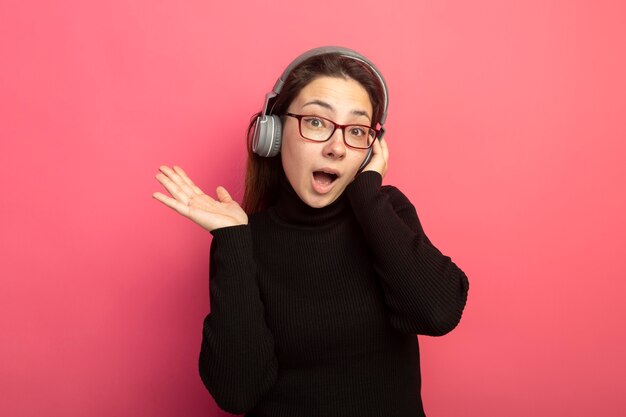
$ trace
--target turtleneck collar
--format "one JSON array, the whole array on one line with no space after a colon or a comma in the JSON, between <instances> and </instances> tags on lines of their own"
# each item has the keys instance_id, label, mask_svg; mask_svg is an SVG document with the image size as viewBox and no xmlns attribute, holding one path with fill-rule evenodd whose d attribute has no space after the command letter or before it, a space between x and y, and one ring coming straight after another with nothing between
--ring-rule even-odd
<instances>
[{"instance_id":1,"label":"turtleneck collar","mask_svg":"<svg viewBox=\"0 0 626 417\"><path fill-rule=\"evenodd\" d=\"M311 207L302 201L289 182L284 174L280 177L280 184L279 195L275 204L271 209L280 220L293 225L315 227L326 226L334 223L344 218L349 210L349 203L345 192L335 201L329 205L321 208L315 208Z\"/></svg>"}]
</instances>

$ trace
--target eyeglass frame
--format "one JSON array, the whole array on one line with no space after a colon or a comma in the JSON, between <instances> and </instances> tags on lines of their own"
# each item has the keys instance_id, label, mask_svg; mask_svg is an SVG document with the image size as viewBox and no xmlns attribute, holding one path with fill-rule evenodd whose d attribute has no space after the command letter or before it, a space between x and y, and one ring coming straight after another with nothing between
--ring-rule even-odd
<instances>
[{"instance_id":1,"label":"eyeglass frame","mask_svg":"<svg viewBox=\"0 0 626 417\"><path fill-rule=\"evenodd\" d=\"M297 119L298 121L299 132L303 139L313 142L317 143L321 143L326 142L331 139L337 129L340 128L342 132L342 138L345 145L350 148L354 149L365 150L370 149L373 145L381 130L365 125L352 123L343 125L337 123L330 119L321 116L306 114L308 115L296 114L289 112L285 112L283 116L289 116ZM308 138L303 135L302 130L301 121L303 117L313 117L325 120L333 124L334 126L333 130L330 134L328 138L324 140L317 140ZM356 126L366 128L375 132L374 138L370 144L366 148L354 146L347 143L346 139L345 128L352 126Z\"/></svg>"}]
</instances>

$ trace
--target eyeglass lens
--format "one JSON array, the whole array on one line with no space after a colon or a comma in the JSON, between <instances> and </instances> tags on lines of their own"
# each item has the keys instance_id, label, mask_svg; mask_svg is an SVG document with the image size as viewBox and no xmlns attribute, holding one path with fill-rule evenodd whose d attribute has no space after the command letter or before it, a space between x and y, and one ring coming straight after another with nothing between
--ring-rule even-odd
<instances>
[{"instance_id":1,"label":"eyeglass lens","mask_svg":"<svg viewBox=\"0 0 626 417\"><path fill-rule=\"evenodd\" d=\"M329 120L323 118L312 116L303 116L300 120L300 129L303 136L308 139L318 141L324 141L328 140L335 130L335 124ZM348 125L342 130L347 144L357 148L369 148L375 137L375 131L367 126L359 125Z\"/></svg>"}]
</instances>

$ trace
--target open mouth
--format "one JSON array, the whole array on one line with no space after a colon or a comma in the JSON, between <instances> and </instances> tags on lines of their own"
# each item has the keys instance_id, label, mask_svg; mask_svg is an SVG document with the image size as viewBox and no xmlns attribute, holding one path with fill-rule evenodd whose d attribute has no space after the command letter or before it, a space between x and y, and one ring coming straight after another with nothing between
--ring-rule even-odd
<instances>
[{"instance_id":1,"label":"open mouth","mask_svg":"<svg viewBox=\"0 0 626 417\"><path fill-rule=\"evenodd\" d=\"M333 183L338 177L339 176L333 173L329 173L322 171L314 171L313 174L314 181L319 184L323 186L327 186Z\"/></svg>"}]
</instances>

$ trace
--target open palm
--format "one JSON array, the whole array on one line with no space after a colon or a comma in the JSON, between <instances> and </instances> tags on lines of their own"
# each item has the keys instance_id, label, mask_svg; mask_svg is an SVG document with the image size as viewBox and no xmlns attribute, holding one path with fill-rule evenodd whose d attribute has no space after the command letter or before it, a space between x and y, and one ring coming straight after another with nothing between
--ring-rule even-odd
<instances>
[{"instance_id":1,"label":"open palm","mask_svg":"<svg viewBox=\"0 0 626 417\"><path fill-rule=\"evenodd\" d=\"M247 224L248 220L247 215L237 202L233 200L227 190L221 186L216 189L216 199L209 196L196 186L182 169L176 166L172 168L165 166L161 166L156 178L172 196L171 197L159 192L154 193L153 197L185 217L190 219L202 227L209 231L224 227Z\"/></svg>"}]
</instances>

